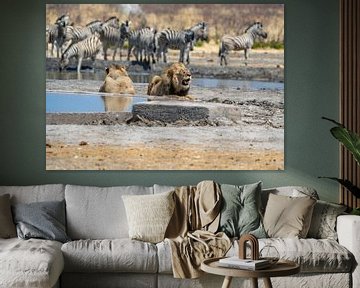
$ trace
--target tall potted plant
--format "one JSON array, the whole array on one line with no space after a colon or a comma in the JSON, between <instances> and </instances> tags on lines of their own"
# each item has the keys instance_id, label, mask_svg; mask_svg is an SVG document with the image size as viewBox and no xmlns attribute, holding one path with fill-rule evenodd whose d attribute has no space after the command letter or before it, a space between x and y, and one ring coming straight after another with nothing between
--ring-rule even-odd
<instances>
[{"instance_id":1,"label":"tall potted plant","mask_svg":"<svg viewBox=\"0 0 360 288\"><path fill-rule=\"evenodd\" d=\"M330 131L334 138L335 138L343 144L346 149L350 151L358 165L360 165L360 136L354 132L349 130L342 124L331 119L324 117L321 118L336 124L336 126L330 129ZM338 182L353 194L356 198L360 198L360 188L347 179L342 179L334 177L319 177L322 178L327 178ZM360 207L356 207L358 208L353 209L352 213L355 214L360 215Z\"/></svg>"}]
</instances>

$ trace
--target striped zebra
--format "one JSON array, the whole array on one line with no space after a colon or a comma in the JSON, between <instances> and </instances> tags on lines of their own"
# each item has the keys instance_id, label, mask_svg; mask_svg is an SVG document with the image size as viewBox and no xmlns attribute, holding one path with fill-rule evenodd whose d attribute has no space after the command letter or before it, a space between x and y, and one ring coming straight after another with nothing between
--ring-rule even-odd
<instances>
[{"instance_id":1,"label":"striped zebra","mask_svg":"<svg viewBox=\"0 0 360 288\"><path fill-rule=\"evenodd\" d=\"M54 24L48 25L46 28L46 50L48 50L48 44L51 44L51 48L50 52L52 57L54 54L54 48L56 49L57 57L58 59L64 42L65 32L65 27L69 25L70 23L70 17L67 13L63 15L59 16L56 20Z\"/></svg>"},{"instance_id":2,"label":"striped zebra","mask_svg":"<svg viewBox=\"0 0 360 288\"><path fill-rule=\"evenodd\" d=\"M65 38L64 42L66 43L64 47L68 47L72 44L76 43L85 39L100 31L102 23L100 20L96 20L89 22L85 27L83 26L71 26L73 25L66 26L65 33Z\"/></svg>"},{"instance_id":3,"label":"striped zebra","mask_svg":"<svg viewBox=\"0 0 360 288\"><path fill-rule=\"evenodd\" d=\"M52 57L54 54L54 47L56 50L56 57L59 58L60 56L61 50L64 43L65 35L65 24L62 22L57 22L59 23L48 25L46 28L46 37L47 45L46 47L48 51L48 44L51 44L51 48L50 51Z\"/></svg>"},{"instance_id":4,"label":"striped zebra","mask_svg":"<svg viewBox=\"0 0 360 288\"><path fill-rule=\"evenodd\" d=\"M166 54L168 49L180 50L179 62L184 62L184 58L189 64L189 52L191 47L191 43L194 39L194 31L189 29L177 31L169 28L163 30L156 35L156 49L157 61L159 62L162 52L163 58L164 63L167 63L167 59Z\"/></svg>"},{"instance_id":5,"label":"striped zebra","mask_svg":"<svg viewBox=\"0 0 360 288\"><path fill-rule=\"evenodd\" d=\"M118 48L120 49L120 61L122 57L121 50L123 46L125 41L128 36L130 28L130 22L128 21L124 21L126 22L122 22L119 29L106 25L102 25L100 32L100 39L102 43L103 47L104 56L104 60L107 60L107 49L109 48L113 48L114 50L113 56L113 60L115 60L115 56Z\"/></svg>"},{"instance_id":6,"label":"striped zebra","mask_svg":"<svg viewBox=\"0 0 360 288\"><path fill-rule=\"evenodd\" d=\"M66 26L67 26L71 24L70 19L70 18L69 14L64 14L60 16L59 16L55 22L55 24L59 23L63 23L65 27Z\"/></svg>"},{"instance_id":7,"label":"striped zebra","mask_svg":"<svg viewBox=\"0 0 360 288\"><path fill-rule=\"evenodd\" d=\"M220 64L221 66L224 60L226 66L227 62L226 55L232 50L237 51L244 50L245 58L247 61L249 54L249 52L253 46L254 42L257 37L267 38L267 33L263 30L263 26L261 22L256 22L249 26L245 31L245 33L239 36L232 36L226 35L222 37L219 50Z\"/></svg>"},{"instance_id":8,"label":"striped zebra","mask_svg":"<svg viewBox=\"0 0 360 288\"><path fill-rule=\"evenodd\" d=\"M83 59L90 58L94 61L98 52L100 51L101 47L101 42L98 36L93 35L79 42L70 45L64 52L61 57L59 64L59 69L60 71L67 67L70 61L70 59L75 57L78 60L77 71L79 73L81 68L81 64Z\"/></svg>"},{"instance_id":9,"label":"striped zebra","mask_svg":"<svg viewBox=\"0 0 360 288\"><path fill-rule=\"evenodd\" d=\"M150 63L150 56L152 60L152 63L155 63L155 56L156 46L155 39L157 32L156 30L152 28L148 28L145 32L146 33L139 34L138 45L137 49L138 49L137 53L140 54L140 59L141 63L143 60L146 62ZM144 58L143 57L143 52L144 54Z\"/></svg>"},{"instance_id":10,"label":"striped zebra","mask_svg":"<svg viewBox=\"0 0 360 288\"><path fill-rule=\"evenodd\" d=\"M205 40L205 41L208 40L208 28L206 23L204 22L200 22L190 28L189 29L194 32L194 39L191 43L190 51L191 50L193 50L193 48L196 42L200 40L202 41Z\"/></svg>"},{"instance_id":11,"label":"striped zebra","mask_svg":"<svg viewBox=\"0 0 360 288\"><path fill-rule=\"evenodd\" d=\"M120 27L119 18L115 16L113 16L104 21L102 25L106 26L110 26L115 28L119 28Z\"/></svg>"},{"instance_id":12,"label":"striped zebra","mask_svg":"<svg viewBox=\"0 0 360 288\"><path fill-rule=\"evenodd\" d=\"M150 55L152 58L154 64L155 60L155 56L154 55L156 47L155 46L155 40L156 30L150 27L146 27L141 29L130 31L128 39L128 54L127 58L130 62L130 55L132 50L137 62L138 61L143 61L143 52L144 54L144 61L150 61Z\"/></svg>"}]
</instances>

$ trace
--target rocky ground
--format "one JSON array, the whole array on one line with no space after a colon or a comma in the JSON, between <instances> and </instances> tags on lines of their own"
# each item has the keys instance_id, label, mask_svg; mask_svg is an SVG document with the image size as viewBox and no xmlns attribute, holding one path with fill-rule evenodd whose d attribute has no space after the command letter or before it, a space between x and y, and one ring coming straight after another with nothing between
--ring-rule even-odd
<instances>
[{"instance_id":1,"label":"rocky ground","mask_svg":"<svg viewBox=\"0 0 360 288\"><path fill-rule=\"evenodd\" d=\"M255 90L239 87L204 88L193 85L190 90L191 99L178 99L163 97L153 97L148 99L153 107L163 107L167 105L166 109L175 107L200 108L208 109L210 116L195 120L185 118L171 122L162 120L161 115L154 120L121 113L107 113L95 115L47 115L46 138L46 169L51 170L134 170L179 170L183 169L206 170L271 170L284 169L284 90ZM234 57L230 65L226 67L220 66L215 54L193 54L190 66L194 78L198 77L244 79L253 79L282 82L284 78L284 63L283 54L268 52L255 52L246 65L241 57ZM47 91L97 92L101 84L101 80L49 80L45 81ZM146 95L147 83L136 83L135 87L138 95ZM102 71L109 63L97 58L94 68ZM47 71L56 70L56 60L49 58L47 62ZM145 72L141 65L128 65L129 72ZM147 71L152 74L162 70L163 64L157 64ZM115 100L122 96L114 96Z\"/></svg>"}]
</instances>

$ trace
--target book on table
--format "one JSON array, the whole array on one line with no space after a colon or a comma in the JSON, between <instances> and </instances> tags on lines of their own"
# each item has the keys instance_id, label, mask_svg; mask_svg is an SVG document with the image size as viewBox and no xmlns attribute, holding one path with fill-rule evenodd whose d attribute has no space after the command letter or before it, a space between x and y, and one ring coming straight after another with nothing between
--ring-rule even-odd
<instances>
[{"instance_id":1,"label":"book on table","mask_svg":"<svg viewBox=\"0 0 360 288\"><path fill-rule=\"evenodd\" d=\"M265 259L254 260L250 259L241 259L237 256L232 256L234 257L223 258L219 260L219 266L231 268L243 269L252 270L256 270L263 269L267 268L271 266L271 262L269 260Z\"/></svg>"}]
</instances>

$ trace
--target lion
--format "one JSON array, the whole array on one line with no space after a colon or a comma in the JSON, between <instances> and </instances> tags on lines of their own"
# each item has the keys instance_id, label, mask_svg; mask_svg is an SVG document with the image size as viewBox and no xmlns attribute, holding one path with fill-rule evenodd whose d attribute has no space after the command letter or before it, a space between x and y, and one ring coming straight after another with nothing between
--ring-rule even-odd
<instances>
[{"instance_id":1,"label":"lion","mask_svg":"<svg viewBox=\"0 0 360 288\"><path fill-rule=\"evenodd\" d=\"M183 63L175 63L164 69L161 76L155 75L151 80L148 86L147 94L154 96L172 95L183 96L187 96L190 88L191 78L191 73L186 67Z\"/></svg>"},{"instance_id":2,"label":"lion","mask_svg":"<svg viewBox=\"0 0 360 288\"><path fill-rule=\"evenodd\" d=\"M99 92L113 93L126 94L135 94L135 90L131 78L129 77L125 68L123 65L111 64L110 67L107 67L106 70L107 75L106 76L104 82L101 87L100 86Z\"/></svg>"}]
</instances>

